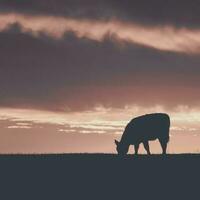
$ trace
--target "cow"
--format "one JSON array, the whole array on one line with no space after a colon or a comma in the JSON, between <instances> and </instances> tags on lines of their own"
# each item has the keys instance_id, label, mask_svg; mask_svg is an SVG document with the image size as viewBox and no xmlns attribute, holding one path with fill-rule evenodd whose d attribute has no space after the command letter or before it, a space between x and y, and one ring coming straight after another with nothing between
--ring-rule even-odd
<instances>
[{"instance_id":1,"label":"cow","mask_svg":"<svg viewBox=\"0 0 200 200\"><path fill-rule=\"evenodd\" d=\"M158 139L161 145L163 154L166 154L167 144L169 141L170 117L165 113L151 113L153 114L148 114L134 118L127 124L124 131L120 142L116 140L115 139L116 149L119 155L126 155L128 151L130 145L134 145L135 153L137 156L140 143L143 143L144 147L147 152L148 155L150 155L149 142L148 144L149 141Z\"/></svg>"}]
</instances>

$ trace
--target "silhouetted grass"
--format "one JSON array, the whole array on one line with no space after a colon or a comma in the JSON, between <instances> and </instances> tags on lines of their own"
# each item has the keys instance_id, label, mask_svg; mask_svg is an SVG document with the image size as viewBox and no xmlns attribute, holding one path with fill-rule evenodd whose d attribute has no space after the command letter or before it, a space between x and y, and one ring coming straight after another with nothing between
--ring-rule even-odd
<instances>
[{"instance_id":1,"label":"silhouetted grass","mask_svg":"<svg viewBox=\"0 0 200 200\"><path fill-rule=\"evenodd\" d=\"M63 153L64 154L0 154L0 162L4 161L15 162L17 163L24 162L32 160L33 163L39 161L53 161L51 162L58 161L72 162L74 161L81 162L79 163L87 161L91 162L96 161L106 162L111 161L112 162L118 161L123 162L127 160L131 162L147 161L149 162L154 161L154 162L167 160L167 161L171 162L173 161L177 162L181 160L183 160L186 162L190 161L191 162L200 162L200 154L169 154L165 155L159 154L153 154L149 156L145 154L135 155L129 154L125 156L122 157L116 154L90 153L71 153L67 154Z\"/></svg>"},{"instance_id":2,"label":"silhouetted grass","mask_svg":"<svg viewBox=\"0 0 200 200\"><path fill-rule=\"evenodd\" d=\"M6 191L5 188L15 192L23 191L22 194L26 194L37 199L48 199L55 195L53 199L60 199L62 195L67 199L85 199L89 197L93 199L115 199L113 198L127 199L130 197L135 197L132 199L142 199L142 197L153 198L157 196L161 199L166 198L170 199L176 195L183 196L189 195L187 199L191 199L195 191L199 191L200 177L200 154L169 154L165 156L161 155L140 155L136 156L132 155L128 155L124 157L120 157L115 154L84 154L40 154L24 155L20 154L4 155L0 155L0 179L3 184L2 191ZM12 199L16 197L13 192L8 192L7 195L11 195Z\"/></svg>"}]
</instances>

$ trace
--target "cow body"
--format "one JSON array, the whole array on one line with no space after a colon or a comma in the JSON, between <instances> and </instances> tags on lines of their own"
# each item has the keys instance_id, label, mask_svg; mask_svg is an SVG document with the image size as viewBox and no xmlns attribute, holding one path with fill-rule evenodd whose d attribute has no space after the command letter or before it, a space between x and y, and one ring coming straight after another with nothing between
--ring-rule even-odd
<instances>
[{"instance_id":1,"label":"cow body","mask_svg":"<svg viewBox=\"0 0 200 200\"><path fill-rule=\"evenodd\" d=\"M150 154L149 146L148 141L154 140L158 139L161 145L164 155L166 152L167 144L169 140L170 119L168 115L164 113L155 113L153 114L149 114L137 117L131 120L126 126L120 142L116 141L115 142L117 146L117 150L119 154L126 154L130 145L134 145L136 155L138 152L139 144L142 142L148 154Z\"/></svg>"}]
</instances>

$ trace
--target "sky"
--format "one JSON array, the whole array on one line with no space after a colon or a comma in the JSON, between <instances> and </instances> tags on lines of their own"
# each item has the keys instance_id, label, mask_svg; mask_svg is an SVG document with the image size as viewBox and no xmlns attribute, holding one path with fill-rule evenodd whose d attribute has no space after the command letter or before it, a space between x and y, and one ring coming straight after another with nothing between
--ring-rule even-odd
<instances>
[{"instance_id":1,"label":"sky","mask_svg":"<svg viewBox=\"0 0 200 200\"><path fill-rule=\"evenodd\" d=\"M48 0L20 0L1 0L0 5L0 153L48 153L95 152L116 153L114 139L119 139L127 123L133 118L140 115L157 112L165 112L169 114L171 119L170 140L168 147L168 153L198 153L200 149L200 80L200 36L199 15L200 9L198 0L189 1L183 0L154 0L150 1L140 0ZM156 141L151 143L152 152L161 153L160 144ZM144 153L143 147L139 152ZM130 148L130 154L134 150Z\"/></svg>"}]
</instances>

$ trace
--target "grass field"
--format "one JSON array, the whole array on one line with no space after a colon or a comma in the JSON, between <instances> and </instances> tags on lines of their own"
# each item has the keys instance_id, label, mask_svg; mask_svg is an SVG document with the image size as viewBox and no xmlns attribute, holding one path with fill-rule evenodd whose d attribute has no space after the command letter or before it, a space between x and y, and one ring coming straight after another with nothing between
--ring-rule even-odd
<instances>
[{"instance_id":1,"label":"grass field","mask_svg":"<svg viewBox=\"0 0 200 200\"><path fill-rule=\"evenodd\" d=\"M131 155L120 157L114 154L48 154L46 155L0 155L1 181L1 191L11 199L18 197L29 199L47 199L51 198L56 199L64 198L67 199L117 199L132 199L155 198L161 199L165 198L170 199L185 197L192 199L192 195L197 195L200 187L200 154L173 154L164 156L160 155L151 155L153 156L141 155L137 156Z\"/></svg>"}]
</instances>

